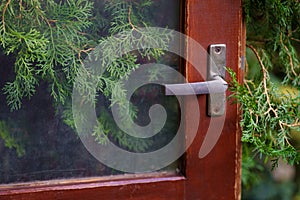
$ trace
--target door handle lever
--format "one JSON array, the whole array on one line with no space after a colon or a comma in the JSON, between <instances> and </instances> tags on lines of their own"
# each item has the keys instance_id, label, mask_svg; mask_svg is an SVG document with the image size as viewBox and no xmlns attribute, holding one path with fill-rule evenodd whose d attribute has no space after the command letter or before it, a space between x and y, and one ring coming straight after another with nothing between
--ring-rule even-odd
<instances>
[{"instance_id":1,"label":"door handle lever","mask_svg":"<svg viewBox=\"0 0 300 200\"><path fill-rule=\"evenodd\" d=\"M214 80L202 82L186 83L178 84L166 84L164 85L165 89L165 95L169 96L170 95L191 95L210 94L223 93L227 90L228 86L227 82L223 80L224 79L219 76L214 77L215 80ZM192 88L193 90L190 89Z\"/></svg>"},{"instance_id":2,"label":"door handle lever","mask_svg":"<svg viewBox=\"0 0 300 200\"><path fill-rule=\"evenodd\" d=\"M226 44L214 44L209 47L208 71L208 78L207 76L208 81L202 82L187 83L173 84L164 84L165 90L165 95L193 95L208 94L208 98L207 103L208 101L207 111L208 115L212 117L220 116L224 115L225 111L226 101L226 95L225 93L228 87L227 82L222 78L225 78L226 54Z\"/></svg>"}]
</instances>

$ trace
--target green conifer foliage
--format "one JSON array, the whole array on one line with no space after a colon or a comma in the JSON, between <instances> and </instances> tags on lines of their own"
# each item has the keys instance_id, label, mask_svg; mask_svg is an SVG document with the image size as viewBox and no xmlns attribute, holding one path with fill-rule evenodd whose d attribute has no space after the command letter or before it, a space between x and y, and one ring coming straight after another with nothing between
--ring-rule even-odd
<instances>
[{"instance_id":1,"label":"green conifer foliage","mask_svg":"<svg viewBox=\"0 0 300 200\"><path fill-rule=\"evenodd\" d=\"M35 94L35 89L41 79L47 80L51 86L51 94L55 100L64 103L71 89L70 84L73 80L77 71L79 62L78 54L85 49L85 45L89 43L88 39L83 33L91 24L90 18L92 14L93 3L84 0L59 2L51 1L40 1L36 0L30 1L2 1L0 8L2 12L2 17L0 29L0 42L3 52L8 55L12 54L17 58L13 66L15 73L15 79L5 85L4 91L7 95L7 102L12 110L20 109L23 97L30 97Z\"/></svg>"},{"instance_id":2,"label":"green conifer foliage","mask_svg":"<svg viewBox=\"0 0 300 200\"><path fill-rule=\"evenodd\" d=\"M231 88L234 93L232 96L240 104L243 115L241 122L243 147L244 151L243 160L243 176L245 181L250 179L245 176L251 167L257 170L257 166L253 165L253 158L257 155L261 158L273 161L273 168L277 165L278 159L281 158L291 164L299 163L300 157L298 152L299 146L297 145L296 136L300 134L300 67L299 63L300 13L300 5L299 1L257 0L244 0L244 8L247 25L247 56L246 75L243 86L233 80ZM230 72L234 79L236 75Z\"/></svg>"},{"instance_id":3,"label":"green conifer foliage","mask_svg":"<svg viewBox=\"0 0 300 200\"><path fill-rule=\"evenodd\" d=\"M0 6L1 13L0 36L1 51L8 56L12 56L15 60L13 66L4 66L13 68L15 76L12 80L8 81L2 89L6 96L7 103L12 111L20 109L23 101L35 95L37 86L42 82L47 82L49 86L49 93L54 102L57 113L61 114L66 124L75 129L71 105L71 99L75 77L82 91L86 96L86 100L96 105L98 96L97 91L105 102L110 102L113 88L119 88L111 104L117 104L126 105L126 91L118 81L122 78L127 77L131 72L139 67L139 59L148 60L160 58L164 53L161 49L146 49L142 51L129 53L119 58L115 57L115 52L123 51L131 46L126 39L117 40L112 36L123 31L129 31L141 34L140 41L130 41L141 47L144 41L160 43L166 46L172 37L172 33L160 33L144 34L138 28L149 26L153 23L151 9L154 3L150 0L133 1L119 0L107 1L75 0L58 1L52 0L47 1L31 0L16 1L8 0L3 0ZM125 133L117 129L111 118L108 107L100 106L99 117L100 127L95 127L94 136L98 142L104 144L108 134L112 134L118 144L131 150L142 151L151 144L151 141L137 140L132 144L132 138L128 138ZM105 72L99 76L91 78L98 81L96 90L90 83L90 74L82 66L85 58L92 50L97 57L97 45L105 46L103 64L106 68ZM130 104L130 116L135 120L137 111L134 106ZM83 117L82 121L88 120ZM3 139L8 138L1 135Z\"/></svg>"}]
</instances>

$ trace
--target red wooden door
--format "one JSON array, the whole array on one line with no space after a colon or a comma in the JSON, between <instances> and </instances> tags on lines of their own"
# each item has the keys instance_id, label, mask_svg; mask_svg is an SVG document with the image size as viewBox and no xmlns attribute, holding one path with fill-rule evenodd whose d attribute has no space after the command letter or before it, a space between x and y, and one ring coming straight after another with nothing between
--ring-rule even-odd
<instances>
[{"instance_id":1,"label":"red wooden door","mask_svg":"<svg viewBox=\"0 0 300 200\"><path fill-rule=\"evenodd\" d=\"M216 145L206 157L199 159L197 150L199 150L205 136L207 129L205 128L200 129L196 138L192 146L187 153L186 175L188 179L186 183L186 199L239 199L240 191L240 166L241 162L240 147L240 134L238 126L238 114L237 105L233 105L227 102L226 115L225 123L219 139ZM211 44L217 44L222 43L226 44L226 48L227 55L226 66L231 68L242 77L242 63L244 51L244 31L242 21L242 8L241 1L220 0L206 1L191 0L187 2L186 34L193 38L206 48ZM190 82L198 81L203 79L194 75L193 69L187 65L186 71ZM200 127L206 127L210 119L203 113L201 113ZM199 105L205 105L206 100L205 96L199 96ZM187 120L192 120L194 116L189 116L187 112Z\"/></svg>"},{"instance_id":2,"label":"red wooden door","mask_svg":"<svg viewBox=\"0 0 300 200\"><path fill-rule=\"evenodd\" d=\"M184 116L186 121L199 121L199 127L196 137L184 155L184 160L182 166L181 173L177 174L162 172L149 173L145 174L122 175L106 177L68 180L61 180L9 185L4 185L0 186L0 199L82 199L86 200L107 199L176 199L180 200L185 199L189 200L204 199L240 199L241 157L241 152L240 133L238 124L239 118L238 106L227 102L225 120L220 136L208 155L199 158L199 151L206 136L208 127L212 119L204 112L200 112L200 119L195 117L192 113L193 108L186 96ZM212 44L226 44L226 65L238 73L238 77L242 77L245 33L242 18L242 4L241 0L211 0L207 1L199 0L187 0L182 3L184 8L182 18L183 16L184 33L195 40L206 49ZM200 76L190 63L184 64L184 73L189 82L196 82L205 81L205 77ZM198 95L199 110L206 111L207 101L205 95ZM193 52L189 46L185 47L188 57L195 57L199 56L197 52ZM185 127L186 138L189 138L189 127ZM206 65L206 57L198 58L203 60ZM215 120L224 120L221 116ZM214 140L213 135L210 139ZM227 90L227 97L229 93Z\"/></svg>"}]
</instances>

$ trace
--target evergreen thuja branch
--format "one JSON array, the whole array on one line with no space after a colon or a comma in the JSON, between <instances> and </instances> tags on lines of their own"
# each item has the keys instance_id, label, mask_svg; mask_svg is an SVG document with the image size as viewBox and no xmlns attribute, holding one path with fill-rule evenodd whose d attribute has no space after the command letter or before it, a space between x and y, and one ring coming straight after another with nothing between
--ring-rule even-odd
<instances>
[{"instance_id":1,"label":"evergreen thuja branch","mask_svg":"<svg viewBox=\"0 0 300 200\"><path fill-rule=\"evenodd\" d=\"M78 57L81 64L82 66L83 64L83 60L82 62L83 57L82 59L82 54L87 54L92 51L96 49L92 47L91 47L87 49L77 49L78 53Z\"/></svg>"},{"instance_id":2,"label":"evergreen thuja branch","mask_svg":"<svg viewBox=\"0 0 300 200\"><path fill-rule=\"evenodd\" d=\"M295 41L299 43L300 43L300 39L298 39L294 37L291 36L291 38L290 36L291 40Z\"/></svg>"},{"instance_id":3,"label":"evergreen thuja branch","mask_svg":"<svg viewBox=\"0 0 300 200\"><path fill-rule=\"evenodd\" d=\"M7 148L12 149L16 149L17 155L20 157L25 154L25 152L24 143L23 145L21 140L20 142L20 135L14 134L19 132L24 133L24 131L23 130L19 130L15 128L11 127L4 121L0 120L0 139L1 137L4 141L4 144ZM26 131L25 132L26 134Z\"/></svg>"},{"instance_id":4,"label":"evergreen thuja branch","mask_svg":"<svg viewBox=\"0 0 300 200\"><path fill-rule=\"evenodd\" d=\"M294 123L290 124L283 122L280 123L284 126L291 127L300 127L300 124L299 119L296 119Z\"/></svg>"},{"instance_id":5,"label":"evergreen thuja branch","mask_svg":"<svg viewBox=\"0 0 300 200\"><path fill-rule=\"evenodd\" d=\"M290 132L292 128L300 128L299 115L300 101L296 94L286 94L286 97L274 84L270 79L269 72L266 66L270 64L266 54L261 49L261 55L255 47L247 43L247 46L254 54L258 62L262 75L261 80L244 80L244 85L240 85L237 81L233 81L230 88L234 91L233 97L241 104L241 108L243 111L243 117L241 121L242 133L242 140L245 145L264 156L271 158L275 167L279 158L282 158L291 164L299 162L300 158L294 145L291 141ZM234 80L236 79L235 73L231 72L230 73Z\"/></svg>"},{"instance_id":6,"label":"evergreen thuja branch","mask_svg":"<svg viewBox=\"0 0 300 200\"><path fill-rule=\"evenodd\" d=\"M22 7L22 4L11 4L9 9L15 12L7 12L8 20L17 22L11 22L10 25L0 41L3 41L3 47L5 52L16 54L20 57L30 57L30 59L25 59L26 63L33 69L32 74L38 78L49 82L51 90L51 94L57 102L64 103L66 98L71 95L71 85L76 75L76 71L80 64L80 58L75 56L83 48L83 46L90 43L84 34L76 34L85 30L92 23L88 20L91 15L92 4L84 0L74 0L57 3L51 0L41 4L37 1L26 2L26 8ZM42 39L46 39L46 44L41 48L33 47L34 42L43 44ZM37 34L33 37L29 34L32 32ZM18 64L16 62L16 69L19 69ZM16 18L16 14L22 16ZM27 96L22 96L17 99L20 99ZM23 50L25 47L29 50ZM21 71L15 71L17 74ZM21 92L17 94L25 94ZM31 29L27 30L29 26Z\"/></svg>"},{"instance_id":7,"label":"evergreen thuja branch","mask_svg":"<svg viewBox=\"0 0 300 200\"><path fill-rule=\"evenodd\" d=\"M300 34L299 23L299 18L300 2L296 0L286 1L268 0L270 1L245 0L243 4L247 23L247 41L257 47L259 47L268 53L272 63L273 69L268 70L283 79L281 84L291 84L295 87L299 87L300 83L300 72L299 57L297 51L297 44L292 43L295 41L298 42Z\"/></svg>"},{"instance_id":8,"label":"evergreen thuja branch","mask_svg":"<svg viewBox=\"0 0 300 200\"><path fill-rule=\"evenodd\" d=\"M128 78L132 71L140 67L140 57L152 60L160 57L164 52L158 49L145 49L144 46L151 46L153 43L160 44L162 48L166 48L172 37L172 33L164 32L165 33L157 32L149 33L149 31L145 31L147 28L147 23L140 23L144 22L137 13L140 5L129 2L117 0L118 1L109 2L105 5L106 11L110 13L111 19L108 31L109 35L104 37L99 40L99 45L92 53L92 57L101 57L101 66L105 66L100 76L96 75L88 69L80 70L79 77L90 77L90 79L97 80L97 91L100 91L102 97L112 106L118 104L120 110L122 122L129 130L131 125L131 119L136 119L137 113L136 107L127 101L125 87L120 81ZM111 113L107 111L107 108L101 107L98 118L99 124L94 128L93 135L100 144L105 144L109 136L122 147L132 150L139 151L143 151L153 142L150 140L137 140L131 137L126 136L127 134L118 129L112 119ZM89 84L90 81L83 81L79 78L78 82L80 93L83 97L83 102L95 104L95 92L93 88L96 84ZM139 27L138 22L143 25L144 29ZM132 52L132 47L137 47L137 50ZM119 55L120 52L126 52L125 54ZM97 51L101 51L100 55ZM138 31L138 38L136 35Z\"/></svg>"},{"instance_id":9,"label":"evergreen thuja branch","mask_svg":"<svg viewBox=\"0 0 300 200\"><path fill-rule=\"evenodd\" d=\"M18 1L4 0L0 8L2 12L2 21L0 25L0 39L1 49L5 54L14 56L16 60L13 66L8 66L14 69L14 77L10 77L13 81L7 83L4 89L7 99L7 104L13 111L21 108L23 99L33 95L40 82L46 82L49 86L49 94L54 100L54 105L58 107L63 106L65 110L63 116L66 123L74 128L74 122L70 104L70 100L75 79L78 78L79 92L87 96L83 99L82 105L87 102L96 105L97 92L101 93L101 98L106 100L108 106L116 103L126 105L126 91L119 81L123 78L128 78L131 72L139 67L139 60L146 62L146 58L152 61L163 55L168 43L172 38L172 33L166 32L144 32L139 27L146 27L151 24L151 0L134 1L120 0L106 1L100 2L94 1L102 6L103 10L99 11L98 7L93 12L93 4L89 0L48 1L28 0ZM111 112L98 116L101 123L99 128L103 128L106 135L111 135L121 146L131 149L142 151L148 147L151 141L137 140L127 137L110 121ZM84 64L83 60L87 58L91 52L96 50L97 43L104 44L104 50L103 64L107 68L101 76L97 76L87 69L79 67ZM125 121L130 117L134 119L138 116L136 108L130 104L122 108L126 115ZM139 32L140 37L132 38L127 36L114 40L112 36L123 31L134 33ZM162 48L152 49L143 49L144 45L155 44L161 44ZM116 59L115 53L123 51L128 53ZM112 88L116 88L118 92L115 99L112 99ZM87 116L80 115L80 120L83 124L88 120ZM137 46L138 50L130 53L130 44ZM100 143L104 141L102 135L95 138ZM97 25L91 24L99 19L103 24ZM96 126L95 137L99 131ZM91 83L91 79L96 81Z\"/></svg>"},{"instance_id":10,"label":"evergreen thuja branch","mask_svg":"<svg viewBox=\"0 0 300 200\"><path fill-rule=\"evenodd\" d=\"M256 85L255 84L248 87L251 88L252 94L249 93L247 86L238 84L235 74L229 70L233 80L230 84L230 90L234 92L231 98L239 102L243 111L243 116L240 123L242 128L242 141L244 146L252 151L259 153L260 156L270 158L275 166L279 158L282 158L291 164L299 161L299 157L296 148L291 144L289 134L290 130L290 126L284 126L283 123L293 124L297 118L297 109L292 105L283 103L276 108L277 118L273 112L265 112L270 108L266 101L266 97L264 93L263 84ZM271 104L274 104L273 95L271 99ZM271 86L272 94L276 91ZM288 119L286 119L286 115L290 115ZM293 115L290 113L296 113Z\"/></svg>"},{"instance_id":11,"label":"evergreen thuja branch","mask_svg":"<svg viewBox=\"0 0 300 200\"><path fill-rule=\"evenodd\" d=\"M268 72L265 66L264 65L262 60L260 56L259 55L258 51L251 45L247 44L247 48L248 46L254 53L258 60L262 70L263 76L263 81L262 79L263 85L264 93L266 97L266 101L267 101L269 107L267 111L263 114L268 114L271 110L275 115L275 117L278 117L277 111L275 110L271 104L270 97L268 91L267 80L269 79Z\"/></svg>"},{"instance_id":12,"label":"evergreen thuja branch","mask_svg":"<svg viewBox=\"0 0 300 200\"><path fill-rule=\"evenodd\" d=\"M283 33L280 33L280 42L281 44L284 48L288 56L289 62L290 67L292 72L295 77L300 76L296 73L293 59L289 49L288 48L284 43L283 40Z\"/></svg>"},{"instance_id":13,"label":"evergreen thuja branch","mask_svg":"<svg viewBox=\"0 0 300 200\"><path fill-rule=\"evenodd\" d=\"M128 8L128 22L132 28L133 30L137 30L136 29L131 20L131 9L133 8L129 7Z\"/></svg>"},{"instance_id":14,"label":"evergreen thuja branch","mask_svg":"<svg viewBox=\"0 0 300 200\"><path fill-rule=\"evenodd\" d=\"M7 2L6 2L2 12L2 22L4 33L6 30L5 15L5 14L9 5L11 1L12 0L7 0Z\"/></svg>"}]
</instances>

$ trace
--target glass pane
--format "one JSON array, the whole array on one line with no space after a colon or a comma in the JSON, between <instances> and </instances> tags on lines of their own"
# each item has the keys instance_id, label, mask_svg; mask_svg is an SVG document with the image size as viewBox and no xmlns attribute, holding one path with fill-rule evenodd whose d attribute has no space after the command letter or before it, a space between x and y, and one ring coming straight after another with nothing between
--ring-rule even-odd
<instances>
[{"instance_id":1,"label":"glass pane","mask_svg":"<svg viewBox=\"0 0 300 200\"><path fill-rule=\"evenodd\" d=\"M170 0L104 0L86 1L68 0L70 1L49 1L37 3L24 1L11 3L0 7L6 22L1 24L0 33L1 52L0 59L0 86L1 90L0 99L0 184L64 178L74 178L109 175L123 173L121 170L110 168L94 157L82 141L83 136L78 129L78 124L74 123L74 106L72 110L72 98L73 84L77 81L76 77L82 63L97 50L96 46L107 40L112 36L124 30L138 30L139 27L152 26L172 29L178 31L180 26L180 1ZM136 138L127 134L119 128L114 120L111 108L114 94L109 90L118 84L120 80L133 71L140 71L140 66L149 63L159 63L179 69L179 57L171 53L164 52L159 49L145 50L135 49L113 61L96 83L97 94L93 96L97 118L99 123L92 132L94 141L105 147L108 140L126 151L139 153L154 152L170 142L176 133L180 122L180 115L178 101L175 97L166 97L162 86L155 83L146 84L134 91L129 104L132 119L138 126L146 126L150 123L149 110L152 105L160 104L166 109L167 121L159 132L150 138ZM157 76L173 76L162 71L149 70L150 75ZM176 170L177 166L176 162L160 170ZM83 100L80 105L85 105L89 100ZM82 120L82 123L89 122L88 118ZM126 126L126 120L120 121Z\"/></svg>"}]
</instances>

